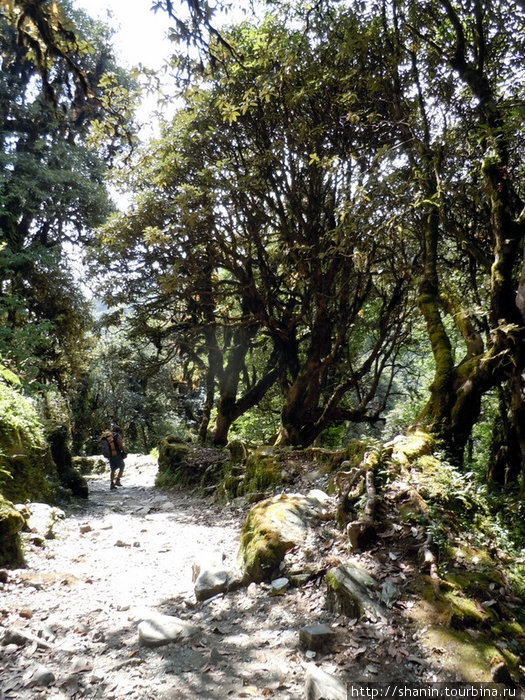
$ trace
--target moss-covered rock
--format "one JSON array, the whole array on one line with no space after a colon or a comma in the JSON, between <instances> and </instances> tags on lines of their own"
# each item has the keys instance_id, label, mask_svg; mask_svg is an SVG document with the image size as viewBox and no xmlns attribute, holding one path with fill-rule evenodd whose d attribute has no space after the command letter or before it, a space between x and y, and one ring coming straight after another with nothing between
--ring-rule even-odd
<instances>
[{"instance_id":1,"label":"moss-covered rock","mask_svg":"<svg viewBox=\"0 0 525 700\"><path fill-rule=\"evenodd\" d=\"M384 452L389 455L391 460L401 466L407 466L414 462L417 458L431 454L435 446L435 440L433 436L422 430L418 430L404 435L400 435L384 445Z\"/></svg>"},{"instance_id":2,"label":"moss-covered rock","mask_svg":"<svg viewBox=\"0 0 525 700\"><path fill-rule=\"evenodd\" d=\"M323 513L324 504L314 494L307 496L299 494L281 494L281 495L261 501L251 509L241 531L239 554L239 563L245 574L245 580L258 582L270 579L289 550L303 542L310 524Z\"/></svg>"},{"instance_id":3,"label":"moss-covered rock","mask_svg":"<svg viewBox=\"0 0 525 700\"><path fill-rule=\"evenodd\" d=\"M15 507L0 494L0 566L22 566L24 562L21 541L19 533L25 525L25 521L23 516Z\"/></svg>"},{"instance_id":4,"label":"moss-covered rock","mask_svg":"<svg viewBox=\"0 0 525 700\"><path fill-rule=\"evenodd\" d=\"M186 444L178 437L169 435L162 440L159 446L159 469L155 484L161 488L172 489L181 486L197 486L204 488L218 486L224 477L230 463L230 456L228 450L222 448L194 447Z\"/></svg>"},{"instance_id":5,"label":"moss-covered rock","mask_svg":"<svg viewBox=\"0 0 525 700\"><path fill-rule=\"evenodd\" d=\"M326 573L325 580L327 587L327 605L328 609L353 618L358 618L366 611L379 618L384 615L380 605L370 592L377 587L377 582L364 568L354 561L348 561L343 565L333 568Z\"/></svg>"},{"instance_id":6,"label":"moss-covered rock","mask_svg":"<svg viewBox=\"0 0 525 700\"><path fill-rule=\"evenodd\" d=\"M267 446L262 446L249 455L246 461L246 466L244 480L239 492L245 494L250 493L271 490L282 483L282 473L281 458L282 452L279 448Z\"/></svg>"},{"instance_id":7,"label":"moss-covered rock","mask_svg":"<svg viewBox=\"0 0 525 700\"><path fill-rule=\"evenodd\" d=\"M184 443L178 436L169 435L162 439L159 445L159 455L158 459L159 469L156 480L156 484L162 488L173 488L179 485L186 485L194 481L193 475L184 468L184 460L190 451L190 447Z\"/></svg>"}]
</instances>

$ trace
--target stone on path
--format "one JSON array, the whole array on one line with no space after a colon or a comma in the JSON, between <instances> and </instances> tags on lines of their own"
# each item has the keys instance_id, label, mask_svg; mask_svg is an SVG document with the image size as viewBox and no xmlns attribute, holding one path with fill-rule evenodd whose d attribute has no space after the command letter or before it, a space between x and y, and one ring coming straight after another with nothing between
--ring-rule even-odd
<instances>
[{"instance_id":1,"label":"stone on path","mask_svg":"<svg viewBox=\"0 0 525 700\"><path fill-rule=\"evenodd\" d=\"M372 589L377 588L377 582L365 569L355 562L350 561L345 564L332 569L326 574L325 579L327 586L327 606L329 610L354 618L360 618L366 611L378 618L383 618L384 614L381 606L371 593Z\"/></svg>"},{"instance_id":2,"label":"stone on path","mask_svg":"<svg viewBox=\"0 0 525 700\"><path fill-rule=\"evenodd\" d=\"M235 578L225 568L211 568L201 571L198 575L195 582L194 590L197 601L204 601L218 594L227 592L231 587Z\"/></svg>"},{"instance_id":3,"label":"stone on path","mask_svg":"<svg viewBox=\"0 0 525 700\"><path fill-rule=\"evenodd\" d=\"M172 642L183 641L192 637L200 632L200 628L176 617L153 613L146 619L140 622L138 626L139 639L139 643L145 646L152 647L161 646Z\"/></svg>"},{"instance_id":4,"label":"stone on path","mask_svg":"<svg viewBox=\"0 0 525 700\"><path fill-rule=\"evenodd\" d=\"M28 686L33 687L33 686L40 687L46 687L54 683L56 679L54 673L46 667L42 665L38 665L30 668L26 673L24 678L26 681Z\"/></svg>"},{"instance_id":5,"label":"stone on path","mask_svg":"<svg viewBox=\"0 0 525 700\"><path fill-rule=\"evenodd\" d=\"M299 638L301 646L307 650L316 651L328 651L333 644L337 634L326 624L313 624L301 628L299 632Z\"/></svg>"},{"instance_id":6,"label":"stone on path","mask_svg":"<svg viewBox=\"0 0 525 700\"><path fill-rule=\"evenodd\" d=\"M283 595L289 587L290 582L288 578L284 577L280 577L272 581L271 584L270 595Z\"/></svg>"},{"instance_id":7,"label":"stone on path","mask_svg":"<svg viewBox=\"0 0 525 700\"><path fill-rule=\"evenodd\" d=\"M307 669L305 688L305 696L306 700L347 700L348 696L346 687L343 683L318 667L314 664L308 664Z\"/></svg>"}]
</instances>

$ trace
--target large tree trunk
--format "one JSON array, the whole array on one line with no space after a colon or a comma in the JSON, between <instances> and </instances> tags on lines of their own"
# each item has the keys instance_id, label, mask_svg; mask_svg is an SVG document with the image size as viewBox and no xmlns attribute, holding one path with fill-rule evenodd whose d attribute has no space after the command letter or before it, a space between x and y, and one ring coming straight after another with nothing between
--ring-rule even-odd
<instances>
[{"instance_id":1,"label":"large tree trunk","mask_svg":"<svg viewBox=\"0 0 525 700\"><path fill-rule=\"evenodd\" d=\"M505 119L485 71L484 61L470 56L468 34L463 20L450 0L441 0L453 32L451 45L441 47L440 52L478 100L479 122L483 130L486 155L483 163L484 193L490 218L489 225L493 240L489 306L491 338L486 351L469 356L457 366L453 364L446 331L441 320L438 281L435 253L437 242L437 223L430 203L424 245L425 265L424 278L420 290L419 305L426 322L435 362L435 376L428 405L420 419L440 435L453 456L460 461L471 430L478 417L483 394L493 387L507 385L510 389L507 438L510 444L520 448L508 451L507 465L497 467L509 474L515 473L515 459L519 459L525 483L524 411L522 403L525 361L525 316L521 308L525 305L525 282L517 283L515 272L521 256L520 244L525 234L524 217L520 214L524 207L513 184L508 141L510 130L506 129ZM425 151L429 145L429 139L417 148L426 188L422 191L428 201L437 201L438 180L433 181L433 164ZM482 31L482 25L478 23L476 31Z\"/></svg>"},{"instance_id":2,"label":"large tree trunk","mask_svg":"<svg viewBox=\"0 0 525 700\"><path fill-rule=\"evenodd\" d=\"M236 336L236 343L230 355L227 366L224 371L220 389L220 395L217 407L217 415L213 430L213 441L215 445L222 446L228 444L228 433L234 421L260 402L279 377L279 368L275 366L276 354L272 353L260 378L245 390L243 395L237 398L241 374L244 369L244 363L251 341L251 330L246 336L246 329L241 329Z\"/></svg>"}]
</instances>

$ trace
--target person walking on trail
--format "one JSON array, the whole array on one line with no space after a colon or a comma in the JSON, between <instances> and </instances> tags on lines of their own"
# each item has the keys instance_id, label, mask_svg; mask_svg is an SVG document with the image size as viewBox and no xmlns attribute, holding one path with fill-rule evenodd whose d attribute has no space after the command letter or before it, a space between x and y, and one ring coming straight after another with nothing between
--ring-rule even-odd
<instances>
[{"instance_id":1,"label":"person walking on trail","mask_svg":"<svg viewBox=\"0 0 525 700\"><path fill-rule=\"evenodd\" d=\"M117 425L113 425L111 431L105 431L101 437L101 453L109 460L110 472L110 489L113 490L118 486L122 486L121 479L124 469L125 464L124 460L127 455L122 440L122 429Z\"/></svg>"}]
</instances>

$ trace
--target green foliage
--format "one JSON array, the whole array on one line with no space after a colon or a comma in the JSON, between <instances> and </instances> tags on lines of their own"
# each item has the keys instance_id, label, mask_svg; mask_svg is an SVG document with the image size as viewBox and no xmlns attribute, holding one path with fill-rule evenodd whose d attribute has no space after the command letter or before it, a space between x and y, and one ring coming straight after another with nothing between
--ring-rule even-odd
<instances>
[{"instance_id":1,"label":"green foliage","mask_svg":"<svg viewBox=\"0 0 525 700\"><path fill-rule=\"evenodd\" d=\"M221 44L213 47L222 61L204 66L204 76L182 94L183 105L158 142L151 145L129 175L137 196L130 211L109 221L100 233L97 265L110 258L110 267L121 265L120 276L103 281L107 304L132 307L127 319L135 336L147 338L159 352L180 354L186 378L205 389L207 411L216 406L215 440L225 443L232 421L239 436L249 438L254 415L238 422L277 385L285 395L286 410L280 414L289 425L281 432L280 441L310 444L330 423L367 418L367 407L373 403L381 372L392 372L391 356L402 338L398 327L403 314L406 284L404 259L396 261L397 228L389 231L391 246L388 256L374 244L376 228L383 226L376 202L388 209L388 187L375 175L374 158L385 146L383 135L368 126L366 100L380 92L375 81L381 75L380 40L372 57L368 85L362 85L363 69L378 28L348 8L327 24L315 12L306 34L281 12L256 24L243 23L231 29L226 39L242 59L241 63ZM375 200L355 184L366 172ZM384 395L376 400L372 413L384 402ZM304 22L303 7L293 16ZM384 318L379 328L373 314ZM388 380L381 387L388 394Z\"/></svg>"},{"instance_id":2,"label":"green foliage","mask_svg":"<svg viewBox=\"0 0 525 700\"><path fill-rule=\"evenodd\" d=\"M458 561L473 566L479 575L498 577L503 567L517 595L522 595L525 588L523 549L525 545L525 507L519 495L511 492L503 493L494 492L485 482L483 474L462 471L452 465L438 452L431 455L421 456L413 463L411 479L426 504L428 511L424 519L428 524L433 543L439 548L441 571L451 573ZM466 590L476 582L471 575L467 584L462 587Z\"/></svg>"},{"instance_id":3,"label":"green foliage","mask_svg":"<svg viewBox=\"0 0 525 700\"><path fill-rule=\"evenodd\" d=\"M27 440L37 448L43 449L45 445L42 423L39 419L33 402L5 383L0 381L0 436L5 442L10 443L14 446Z\"/></svg>"},{"instance_id":4,"label":"green foliage","mask_svg":"<svg viewBox=\"0 0 525 700\"><path fill-rule=\"evenodd\" d=\"M65 396L85 370L89 351L88 333L91 323L91 311L84 299L72 269L73 248L89 242L94 227L102 223L112 209L104 180L109 162L127 140L123 127L130 117L128 103L124 114L117 111L118 105L109 93L131 84L123 72L117 68L111 51L109 30L81 13L74 13L70 1L57 3L4 3L0 16L0 192L0 267L2 274L0 301L0 353L18 373L25 386L33 392L55 386ZM94 144L90 136L93 120L107 125L105 143ZM113 75L110 86L105 76L109 71Z\"/></svg>"},{"instance_id":5,"label":"green foliage","mask_svg":"<svg viewBox=\"0 0 525 700\"><path fill-rule=\"evenodd\" d=\"M238 417L232 425L229 434L230 440L238 439L250 445L258 446L256 445L270 444L277 434L279 429L279 410L281 402L281 397L277 391L273 390L268 393L258 404L241 416Z\"/></svg>"},{"instance_id":6,"label":"green foliage","mask_svg":"<svg viewBox=\"0 0 525 700\"><path fill-rule=\"evenodd\" d=\"M15 502L22 502L29 500L52 501L55 497L58 480L58 476L45 439L43 426L33 401L23 395L13 385L0 381L0 491L6 497Z\"/></svg>"},{"instance_id":7,"label":"green foliage","mask_svg":"<svg viewBox=\"0 0 525 700\"><path fill-rule=\"evenodd\" d=\"M100 323L98 339L93 341L93 352L88 370L74 386L72 393L72 410L75 420L73 436L75 452L92 454L98 452L98 436L112 423L117 423L123 428L126 447L130 450L149 451L168 433L179 433L184 440L191 440L191 432L184 418L185 413L193 411L193 391L188 387L180 387L176 380L179 369L177 361L160 361L152 348L147 348L113 328L105 329Z\"/></svg>"}]
</instances>

